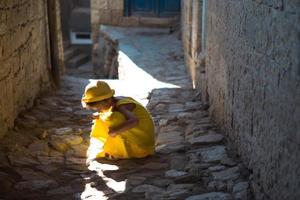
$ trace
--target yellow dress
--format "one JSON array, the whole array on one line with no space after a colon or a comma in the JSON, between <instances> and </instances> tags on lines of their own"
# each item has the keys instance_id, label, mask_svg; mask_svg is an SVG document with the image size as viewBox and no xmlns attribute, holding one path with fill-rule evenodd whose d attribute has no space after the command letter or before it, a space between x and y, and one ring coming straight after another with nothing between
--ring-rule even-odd
<instances>
[{"instance_id":1,"label":"yellow dress","mask_svg":"<svg viewBox=\"0 0 300 200\"><path fill-rule=\"evenodd\" d=\"M124 104L135 104L135 107L133 111L134 115L140 120L137 126L126 131L114 137L108 136L108 127L117 127L121 124L126 121L125 116L121 113L117 111L112 112L109 116L105 118L101 118L94 120L94 124L91 133L91 137L95 138L99 140L103 143L103 151L98 153L97 157L105 157L107 153L115 158L140 158L145 157L154 153L154 145L155 141L154 137L154 124L151 116L147 110L139 103L133 99L129 97L125 97L125 98L118 100L116 104L117 107Z\"/></svg>"}]
</instances>

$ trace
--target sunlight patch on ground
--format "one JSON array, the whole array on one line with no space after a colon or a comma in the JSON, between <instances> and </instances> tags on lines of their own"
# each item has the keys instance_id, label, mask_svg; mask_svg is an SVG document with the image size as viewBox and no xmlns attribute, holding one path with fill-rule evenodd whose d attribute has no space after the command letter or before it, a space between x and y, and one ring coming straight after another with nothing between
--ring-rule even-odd
<instances>
[{"instance_id":1,"label":"sunlight patch on ground","mask_svg":"<svg viewBox=\"0 0 300 200\"><path fill-rule=\"evenodd\" d=\"M105 193L101 191L100 191L95 188L91 187L91 184L89 183L85 185L85 189L83 193L81 193L80 198L83 199L90 199L88 198L92 197L92 199L98 199L105 200L109 198L105 195Z\"/></svg>"},{"instance_id":2,"label":"sunlight patch on ground","mask_svg":"<svg viewBox=\"0 0 300 200\"><path fill-rule=\"evenodd\" d=\"M149 90L149 89L154 90L152 89L165 88L180 88L179 86L172 84L160 81L156 79L150 74L144 70L139 66L124 52L120 50L119 51L118 61L119 63L119 73L122 79L136 82L138 84L137 86L145 88ZM162 67L164 66L159 66Z\"/></svg>"},{"instance_id":3,"label":"sunlight patch on ground","mask_svg":"<svg viewBox=\"0 0 300 200\"><path fill-rule=\"evenodd\" d=\"M132 97L138 101L143 105L146 106L149 100L148 97L152 90L156 89L169 88L180 88L180 86L157 80L152 76L140 67L122 51L119 51L119 57L118 61L120 66L121 80L116 80L100 79L103 81L107 82L111 88L115 90L115 96L128 96ZM89 147L88 152L88 160L89 165L88 170L97 172L97 175L102 178L106 185L108 187L118 193L125 192L126 188L126 180L122 181L117 181L104 175L103 171L110 170L119 170L119 167L115 165L101 163L92 159L95 159L98 153L100 153L103 149L103 143L102 143L96 139L91 138ZM93 188L88 184L86 184L86 190L82 194L82 196L86 196L89 193L94 191L97 196L97 198L106 199L104 192L99 191L95 188ZM99 79L89 79L89 83L96 83Z\"/></svg>"},{"instance_id":4,"label":"sunlight patch on ground","mask_svg":"<svg viewBox=\"0 0 300 200\"><path fill-rule=\"evenodd\" d=\"M120 168L116 165L108 164L103 164L97 161L91 161L89 166L88 169L92 171L105 171L107 170L112 171L117 170Z\"/></svg>"},{"instance_id":5,"label":"sunlight patch on ground","mask_svg":"<svg viewBox=\"0 0 300 200\"><path fill-rule=\"evenodd\" d=\"M95 159L100 152L102 152L103 148L103 142L95 138L91 137L90 140L89 149L88 147L87 154L87 163ZM102 167L100 166L91 166L91 165L88 167ZM96 170L94 169L89 169L92 170Z\"/></svg>"},{"instance_id":6,"label":"sunlight patch on ground","mask_svg":"<svg viewBox=\"0 0 300 200\"><path fill-rule=\"evenodd\" d=\"M115 181L115 180L104 175L103 171L110 170L108 171L114 170L118 170L119 168L118 166L109 164L103 164L97 161L93 161L90 163L89 170L96 171L98 176L102 178L105 182L108 187L112 189L116 192L121 193L119 192L124 192L126 188L126 180L122 181Z\"/></svg>"},{"instance_id":7,"label":"sunlight patch on ground","mask_svg":"<svg viewBox=\"0 0 300 200\"><path fill-rule=\"evenodd\" d=\"M114 171L119 170L119 166L112 164L102 163L99 161L95 160L96 157L98 153L102 151L102 149L103 143L94 138L90 138L90 145L87 154L88 158L87 159L88 165L88 170L96 172L100 179L102 179L107 187L118 193L120 193L125 192L126 188L126 181L128 180L121 181L117 181L113 179L106 176L103 172L106 171ZM91 187L90 183L85 184L85 189L81 195L81 199L84 199L90 197L88 196L93 196L93 198L98 199L107 199L105 192L98 188Z\"/></svg>"},{"instance_id":8,"label":"sunlight patch on ground","mask_svg":"<svg viewBox=\"0 0 300 200\"><path fill-rule=\"evenodd\" d=\"M115 96L128 96L132 97L138 101L145 106L148 104L148 97L152 90L156 89L169 88L180 88L180 86L165 82L157 80L131 60L128 55L121 51L119 51L119 65L123 65L118 68L124 71L118 72L123 75L120 80L106 79L89 79L89 82L95 82L101 80L107 82L115 91Z\"/></svg>"},{"instance_id":9,"label":"sunlight patch on ground","mask_svg":"<svg viewBox=\"0 0 300 200\"><path fill-rule=\"evenodd\" d=\"M106 185L110 188L114 190L114 191L118 193L122 193L125 192L126 188L126 181L128 180L118 182L111 178L104 177L102 178L106 181Z\"/></svg>"}]
</instances>

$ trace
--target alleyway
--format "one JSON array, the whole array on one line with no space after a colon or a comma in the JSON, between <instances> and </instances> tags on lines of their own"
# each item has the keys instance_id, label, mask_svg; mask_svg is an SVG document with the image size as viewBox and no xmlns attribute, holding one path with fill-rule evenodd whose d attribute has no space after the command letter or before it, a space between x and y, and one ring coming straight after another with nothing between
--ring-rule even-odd
<instances>
[{"instance_id":1,"label":"alleyway","mask_svg":"<svg viewBox=\"0 0 300 200\"><path fill-rule=\"evenodd\" d=\"M181 49L181 42L178 38L178 33L169 34L166 29L132 29L104 27L104 31L114 39L119 41L119 80L106 80L115 89L117 95L132 96L145 105L152 114L157 128L156 154L150 157L139 159L113 161L99 160L86 165L86 152L89 146L89 134L91 126L91 112L82 109L80 101L84 86L91 80L70 76L64 77L62 87L59 91L50 93L37 100L33 109L23 114L18 118L15 129L9 132L1 142L0 163L0 199L90 199L126 199L179 200L183 199L192 200L204 200L252 199L250 189L249 172L240 161L230 150L222 132L210 119L208 115L208 105L199 101L198 95L191 87L191 82L186 72Z\"/></svg>"}]
</instances>

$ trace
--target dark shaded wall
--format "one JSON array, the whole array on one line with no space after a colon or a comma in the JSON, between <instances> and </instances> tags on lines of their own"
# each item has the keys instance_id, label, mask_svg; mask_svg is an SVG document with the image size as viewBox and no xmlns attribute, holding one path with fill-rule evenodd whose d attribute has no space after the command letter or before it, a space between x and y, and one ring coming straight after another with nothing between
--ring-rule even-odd
<instances>
[{"instance_id":1,"label":"dark shaded wall","mask_svg":"<svg viewBox=\"0 0 300 200\"><path fill-rule=\"evenodd\" d=\"M50 88L50 75L51 68L50 63L49 38L49 34L47 14L47 5L45 1L19 1L13 0L11 1L0 1L0 98L0 138L4 136L8 129L13 127L15 119L19 112L32 106L34 100L38 94L45 90Z\"/></svg>"},{"instance_id":2,"label":"dark shaded wall","mask_svg":"<svg viewBox=\"0 0 300 200\"><path fill-rule=\"evenodd\" d=\"M64 40L69 40L70 38L69 34L70 30L70 22L69 24L71 12L75 5L74 6L73 0L64 0L62 1L61 2L61 16L62 32Z\"/></svg>"},{"instance_id":3,"label":"dark shaded wall","mask_svg":"<svg viewBox=\"0 0 300 200\"><path fill-rule=\"evenodd\" d=\"M38 1L32 0L22 1L12 0L10 1L0 1L0 98L0 139L4 136L9 129L13 128L15 119L20 112L33 106L34 101L42 92L46 91L56 84L54 79L60 79L60 74L64 71L61 32L61 28L59 10L59 0ZM57 74L53 75L56 69Z\"/></svg>"},{"instance_id":4,"label":"dark shaded wall","mask_svg":"<svg viewBox=\"0 0 300 200\"><path fill-rule=\"evenodd\" d=\"M85 30L86 29L90 30L90 0L62 0L64 1L60 1L61 18L62 30L63 36L65 41L70 39L70 30L75 27L77 29L81 29Z\"/></svg>"}]
</instances>

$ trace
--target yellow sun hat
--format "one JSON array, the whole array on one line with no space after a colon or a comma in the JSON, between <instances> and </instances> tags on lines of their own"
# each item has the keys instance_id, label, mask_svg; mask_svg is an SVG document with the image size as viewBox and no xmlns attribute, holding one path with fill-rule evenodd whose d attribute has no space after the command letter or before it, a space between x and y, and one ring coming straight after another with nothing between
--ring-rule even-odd
<instances>
[{"instance_id":1,"label":"yellow sun hat","mask_svg":"<svg viewBox=\"0 0 300 200\"><path fill-rule=\"evenodd\" d=\"M106 82L102 81L98 81L95 83L90 83L86 86L84 94L82 98L82 101L86 103L101 101L105 99L107 99L113 96L115 92L114 90L110 88L110 87Z\"/></svg>"}]
</instances>

